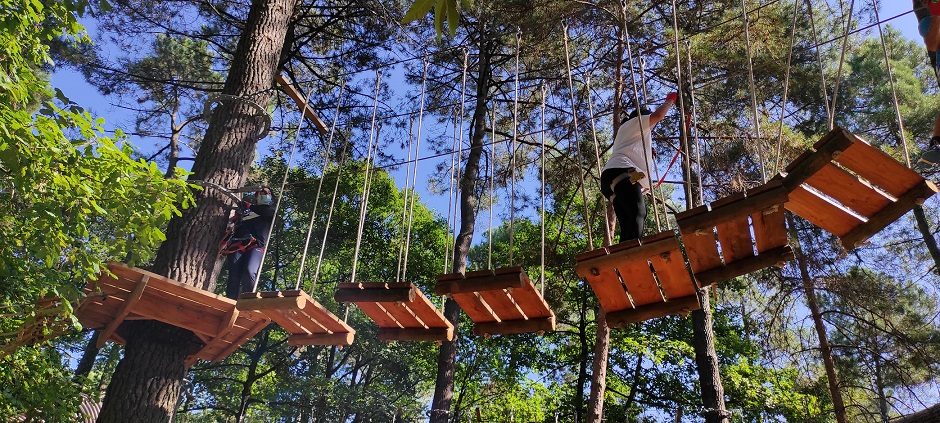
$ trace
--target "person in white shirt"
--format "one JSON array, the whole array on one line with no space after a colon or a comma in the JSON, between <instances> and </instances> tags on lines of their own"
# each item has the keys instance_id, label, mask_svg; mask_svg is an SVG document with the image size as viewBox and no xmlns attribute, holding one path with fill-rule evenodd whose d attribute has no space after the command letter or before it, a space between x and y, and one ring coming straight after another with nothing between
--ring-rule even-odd
<instances>
[{"instance_id":1,"label":"person in white shirt","mask_svg":"<svg viewBox=\"0 0 940 423\"><path fill-rule=\"evenodd\" d=\"M652 140L651 131L664 117L677 100L677 93L673 92L667 95L665 102L654 112L650 113L647 109L635 110L621 123L612 147L612 153L605 165L601 175L601 192L612 203L621 228L619 241L623 242L639 238L643 233L647 211L643 194L651 189L650 168L655 165L652 155Z\"/></svg>"}]
</instances>

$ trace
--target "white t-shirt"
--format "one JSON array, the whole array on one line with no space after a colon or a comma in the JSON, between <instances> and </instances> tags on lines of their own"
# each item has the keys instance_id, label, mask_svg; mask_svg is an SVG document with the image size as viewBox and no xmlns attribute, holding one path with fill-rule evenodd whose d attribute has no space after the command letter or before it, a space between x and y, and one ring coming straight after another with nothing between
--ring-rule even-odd
<instances>
[{"instance_id":1,"label":"white t-shirt","mask_svg":"<svg viewBox=\"0 0 940 423\"><path fill-rule=\"evenodd\" d=\"M640 117L627 120L619 127L617 136L611 150L612 154L604 166L604 170L622 168L634 168L644 173L647 177L639 181L644 189L649 190L652 175L648 166L655 166L651 146L652 139L649 115L641 115Z\"/></svg>"}]
</instances>

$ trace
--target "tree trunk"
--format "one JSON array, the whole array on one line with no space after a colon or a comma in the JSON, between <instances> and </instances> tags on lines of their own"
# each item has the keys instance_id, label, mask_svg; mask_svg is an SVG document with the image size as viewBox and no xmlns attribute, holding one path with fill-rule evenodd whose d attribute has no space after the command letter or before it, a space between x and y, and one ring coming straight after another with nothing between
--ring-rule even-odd
<instances>
[{"instance_id":1,"label":"tree trunk","mask_svg":"<svg viewBox=\"0 0 940 423\"><path fill-rule=\"evenodd\" d=\"M460 230L456 237L451 271L457 273L465 273L467 258L474 231L478 201L476 184L478 180L485 132L485 121L491 74L490 64L492 45L481 21L479 25L480 42L479 49L479 72L476 89L476 101L473 114L473 125L470 132L471 145L463 174L460 181L460 203L461 223ZM456 347L455 341L444 341L439 349L437 374L430 416L430 423L447 423L453 397ZM445 302L444 316L455 325L454 340L460 335L456 329L459 321L460 309L456 302L449 298Z\"/></svg>"},{"instance_id":2,"label":"tree trunk","mask_svg":"<svg viewBox=\"0 0 940 423\"><path fill-rule=\"evenodd\" d=\"M872 353L872 358L875 369L875 387L878 397L879 411L881 419L880 418L881 423L889 423L890 419L889 410L889 404L887 400L882 373L881 358L880 354L876 353Z\"/></svg>"},{"instance_id":3,"label":"tree trunk","mask_svg":"<svg viewBox=\"0 0 940 423\"><path fill-rule=\"evenodd\" d=\"M185 372L184 359L202 344L191 332L154 321L135 321L125 323L123 329L127 342L125 355L117 367L105 399L99 422L166 422L171 419ZM221 193L206 190L198 193L196 205L168 224L167 241L159 248L152 270L182 283L209 290L213 289L217 275L217 242L223 235L226 221L227 201ZM268 104L279 56L296 0L256 0L252 4L243 33L238 43L223 92L260 104ZM257 134L262 126L262 121L245 101L228 101L213 110L208 129L195 159L192 179L202 180L224 186L241 186L253 160Z\"/></svg>"},{"instance_id":4,"label":"tree trunk","mask_svg":"<svg viewBox=\"0 0 940 423\"><path fill-rule=\"evenodd\" d=\"M931 230L922 205L918 205L914 207L914 215L917 222L917 226L923 237L927 248L935 264L935 272L940 274L940 249L931 231Z\"/></svg>"},{"instance_id":5,"label":"tree trunk","mask_svg":"<svg viewBox=\"0 0 940 423\"><path fill-rule=\"evenodd\" d=\"M580 351L579 358L579 368L575 388L573 395L573 418L574 423L582 423L584 414L584 387L587 382L587 364L589 355L590 347L587 339L588 335L587 324L588 294L583 291L581 300L581 304L579 312L579 329L578 334Z\"/></svg>"},{"instance_id":6,"label":"tree trunk","mask_svg":"<svg viewBox=\"0 0 940 423\"><path fill-rule=\"evenodd\" d=\"M828 385L837 421L843 423L847 423L846 410L841 392L830 345L818 303L813 280L809 273L808 266L800 242L792 215L788 214L788 224L794 250L801 276L806 301L811 313L818 339L820 352L827 376Z\"/></svg>"},{"instance_id":7,"label":"tree trunk","mask_svg":"<svg viewBox=\"0 0 940 423\"><path fill-rule=\"evenodd\" d=\"M701 395L704 409L703 416L706 423L729 422L725 406L723 386L721 382L712 323L712 316L710 306L710 291L707 287L699 290L702 308L692 312L693 330L693 341L696 358L696 366L699 376Z\"/></svg>"},{"instance_id":8,"label":"tree trunk","mask_svg":"<svg viewBox=\"0 0 940 423\"><path fill-rule=\"evenodd\" d=\"M86 344L81 357L77 365L73 380L77 381L88 376L93 367L99 351L97 347L97 342L100 332L96 330L93 333L91 337Z\"/></svg>"}]
</instances>

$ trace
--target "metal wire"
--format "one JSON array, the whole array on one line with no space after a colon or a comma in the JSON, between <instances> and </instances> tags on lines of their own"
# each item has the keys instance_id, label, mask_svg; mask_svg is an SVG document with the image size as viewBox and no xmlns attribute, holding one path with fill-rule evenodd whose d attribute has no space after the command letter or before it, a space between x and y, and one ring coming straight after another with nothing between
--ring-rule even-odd
<instances>
[{"instance_id":1,"label":"metal wire","mask_svg":"<svg viewBox=\"0 0 940 423\"><path fill-rule=\"evenodd\" d=\"M662 191L656 187L652 187L651 192L652 203L654 214L654 219L658 232L662 232L662 221L667 220L666 216L665 202ZM645 58L639 57L641 87L643 91L643 98L648 100L649 96L645 74ZM655 179L661 180L658 169L654 164L652 171ZM634 92L636 93L635 73L631 69L631 78L633 78ZM662 220L660 216L660 205L662 209ZM629 40L626 45L629 47ZM640 102L637 97L636 102ZM652 139L649 144L652 145Z\"/></svg>"},{"instance_id":2,"label":"metal wire","mask_svg":"<svg viewBox=\"0 0 940 423\"><path fill-rule=\"evenodd\" d=\"M364 229L370 191L371 187L370 185L371 174L370 170L372 165L374 148L377 144L376 123L377 109L381 78L381 72L376 72L375 94L373 104L373 109L369 140L364 171L363 191L360 209L360 214L353 260L350 282L355 283L357 275L359 256Z\"/></svg>"},{"instance_id":3,"label":"metal wire","mask_svg":"<svg viewBox=\"0 0 940 423\"><path fill-rule=\"evenodd\" d=\"M410 164L405 167L405 185L403 189L403 194L401 227L406 229L407 221L407 216L409 195L413 195L413 192L408 192L408 183L411 173L411 166ZM402 277L401 272L405 246L404 234L403 233L399 243L399 249L398 262L396 268L396 281L401 281ZM409 119L408 146L408 155L409 163L411 160L414 142L413 132L414 126L414 119L413 116ZM447 243L445 243L445 272L447 264L447 254L448 248Z\"/></svg>"},{"instance_id":4,"label":"metal wire","mask_svg":"<svg viewBox=\"0 0 940 423\"><path fill-rule=\"evenodd\" d=\"M818 67L819 67L821 88L824 106L829 122L833 121L833 112L830 107L828 89L828 85L825 74L825 69L819 42L818 38L818 34L815 23L814 11L812 1L814 0L806 0L809 18L813 35Z\"/></svg>"},{"instance_id":5,"label":"metal wire","mask_svg":"<svg viewBox=\"0 0 940 423\"><path fill-rule=\"evenodd\" d=\"M489 217L488 240L488 263L487 268L492 270L493 266L492 262L493 244L493 225L494 217L493 213L494 195L495 150L496 128L496 117L495 102L493 108L491 111L491 142L492 149L489 160Z\"/></svg>"},{"instance_id":6,"label":"metal wire","mask_svg":"<svg viewBox=\"0 0 940 423\"><path fill-rule=\"evenodd\" d=\"M695 146L695 157L697 173L697 182L698 188L697 205L704 205L704 197L703 176L701 144L698 135L698 128L697 103L695 100L695 84L692 63L691 46L688 40L685 42L687 55L689 87L689 93L691 116L691 125L689 125L689 133Z\"/></svg>"},{"instance_id":7,"label":"metal wire","mask_svg":"<svg viewBox=\"0 0 940 423\"><path fill-rule=\"evenodd\" d=\"M314 223L316 219L319 202L325 176L326 170L329 166L331 161L330 151L333 145L334 137L337 123L343 101L343 96L347 82L344 79L337 96L337 105L335 111L334 118L329 132L327 144L324 148L324 162L322 174L318 184L315 196L315 201L311 213L303 248L296 281L295 289L300 289L301 284L304 273L304 270Z\"/></svg>"},{"instance_id":8,"label":"metal wire","mask_svg":"<svg viewBox=\"0 0 940 423\"><path fill-rule=\"evenodd\" d=\"M541 217L540 221L541 225L541 234L540 271L540 292L544 298L545 282L545 242L546 224L545 220L546 204L546 174L545 170L546 166L545 143L544 135L545 131L545 116L547 92L547 88L543 82L541 90L542 100L540 118L540 144L541 148L540 152L541 170L541 195L540 199L541 203Z\"/></svg>"},{"instance_id":9,"label":"metal wire","mask_svg":"<svg viewBox=\"0 0 940 423\"><path fill-rule=\"evenodd\" d=\"M676 58L677 91L681 94L683 85L679 33L676 1L672 0L674 39ZM687 130L682 129L686 123L685 107L684 100L682 95L678 95L678 101L680 120L680 137L683 148L687 153L689 150L689 146ZM687 207L692 204L692 190L691 183L684 184ZM691 163L689 154L684 154L683 158L685 169L691 171ZM690 177L689 174L684 176Z\"/></svg>"}]
</instances>

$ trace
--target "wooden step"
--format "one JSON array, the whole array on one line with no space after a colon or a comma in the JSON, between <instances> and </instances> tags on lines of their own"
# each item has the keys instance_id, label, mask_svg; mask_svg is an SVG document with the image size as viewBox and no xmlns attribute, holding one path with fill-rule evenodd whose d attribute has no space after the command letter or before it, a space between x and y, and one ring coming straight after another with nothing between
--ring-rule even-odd
<instances>
[{"instance_id":1,"label":"wooden step","mask_svg":"<svg viewBox=\"0 0 940 423\"><path fill-rule=\"evenodd\" d=\"M435 291L439 294L451 296L468 315L474 323L474 333L482 336L553 331L556 323L554 313L521 267L516 266L476 271L463 274L447 274L439 276Z\"/></svg>"},{"instance_id":2,"label":"wooden step","mask_svg":"<svg viewBox=\"0 0 940 423\"><path fill-rule=\"evenodd\" d=\"M349 346L354 340L355 330L324 307L302 290L288 290L286 291L266 291L241 294L236 306L240 310L249 310L262 313L275 322L289 333L288 343L292 345L312 345Z\"/></svg>"},{"instance_id":3,"label":"wooden step","mask_svg":"<svg viewBox=\"0 0 940 423\"><path fill-rule=\"evenodd\" d=\"M689 273L677 239L670 230L638 240L635 240L588 252L577 257L576 272L590 284L607 316L658 316L673 313L678 304L680 309L690 310L698 307L698 300L694 308L689 305L687 299L696 296L696 285ZM615 318L612 327L617 327L637 321L631 318Z\"/></svg>"},{"instance_id":4,"label":"wooden step","mask_svg":"<svg viewBox=\"0 0 940 423\"><path fill-rule=\"evenodd\" d=\"M784 206L788 198L787 189L780 180L775 180L754 189L724 198L711 204L686 211L677 215L677 221L684 246L697 281L703 286L737 277L767 267L778 265L792 258L792 252L787 244L788 239L785 221Z\"/></svg>"},{"instance_id":5,"label":"wooden step","mask_svg":"<svg viewBox=\"0 0 940 423\"><path fill-rule=\"evenodd\" d=\"M155 320L191 331L206 343L202 348L187 359L187 365L191 365L197 360L219 361L225 358L269 324L270 320L262 313L237 310L235 301L210 292L177 282L151 272L117 263L109 263L107 272L102 272L98 280L89 282L85 289L85 296L76 313L83 326L101 330L99 337L99 347L108 341L125 343L119 333L122 322L130 320Z\"/></svg>"},{"instance_id":6,"label":"wooden step","mask_svg":"<svg viewBox=\"0 0 940 423\"><path fill-rule=\"evenodd\" d=\"M453 339L454 327L420 290L411 283L341 283L335 294L335 299L339 302L351 302L355 304L376 323L379 329L378 338L385 341L449 341Z\"/></svg>"},{"instance_id":7,"label":"wooden step","mask_svg":"<svg viewBox=\"0 0 940 423\"><path fill-rule=\"evenodd\" d=\"M805 153L788 166L784 175L780 179L789 191L790 199L786 205L787 209L837 236L844 247L849 250L856 248L866 240L937 192L937 187L887 154L853 134L841 129L835 129L814 145L814 151Z\"/></svg>"}]
</instances>

